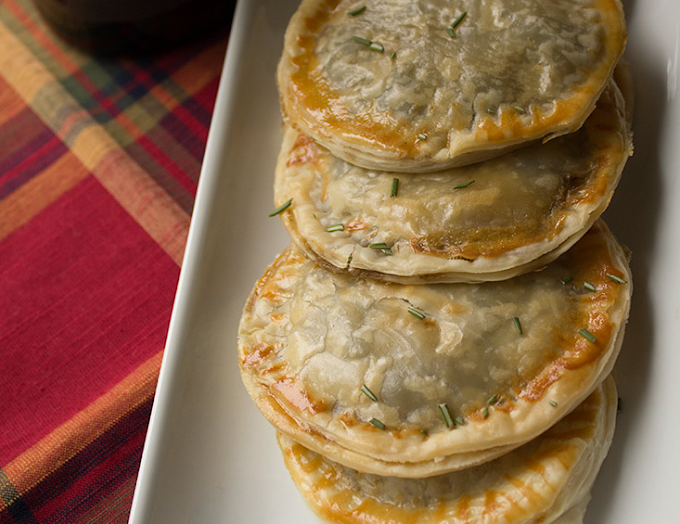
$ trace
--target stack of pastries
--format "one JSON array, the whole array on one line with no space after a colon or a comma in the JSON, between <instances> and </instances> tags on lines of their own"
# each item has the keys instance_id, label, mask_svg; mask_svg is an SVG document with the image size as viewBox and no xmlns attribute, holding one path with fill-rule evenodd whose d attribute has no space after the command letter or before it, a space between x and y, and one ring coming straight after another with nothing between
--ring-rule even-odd
<instances>
[{"instance_id":1,"label":"stack of pastries","mask_svg":"<svg viewBox=\"0 0 680 524\"><path fill-rule=\"evenodd\" d=\"M280 217L293 241L256 284L244 309L239 332L239 359L243 383L260 411L274 425L290 475L314 511L326 520L339 523L507 523L581 523L593 481L611 443L618 396L610 375L622 343L632 292L628 255L601 219L632 151L629 84L625 69L618 64L627 38L620 0L302 0L288 27L277 75L285 130L275 176L275 215Z\"/></svg>"}]
</instances>

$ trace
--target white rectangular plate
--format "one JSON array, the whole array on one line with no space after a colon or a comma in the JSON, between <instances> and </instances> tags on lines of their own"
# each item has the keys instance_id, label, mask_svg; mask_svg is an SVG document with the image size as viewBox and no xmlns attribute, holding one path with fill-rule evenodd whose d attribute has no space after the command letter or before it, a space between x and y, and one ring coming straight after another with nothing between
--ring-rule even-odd
<instances>
[{"instance_id":1,"label":"white rectangular plate","mask_svg":"<svg viewBox=\"0 0 680 524\"><path fill-rule=\"evenodd\" d=\"M227 523L240 524L314 524L320 522L306 507L285 470L272 430L250 400L240 382L236 352L236 333L241 311L251 287L289 240L277 218L266 217L273 207L273 170L280 143L280 114L274 76L286 25L298 0L242 0L238 4L215 110L159 382L130 519L131 524ZM597 481L586 518L586 524L678 523L677 492L680 482L680 422L677 385L680 380L680 78L680 3L675 0L630 0L625 3L630 33L627 55L636 82L635 151L605 218L616 235L633 250L632 266L635 282L633 309L616 372L622 403L614 445Z\"/></svg>"}]
</instances>

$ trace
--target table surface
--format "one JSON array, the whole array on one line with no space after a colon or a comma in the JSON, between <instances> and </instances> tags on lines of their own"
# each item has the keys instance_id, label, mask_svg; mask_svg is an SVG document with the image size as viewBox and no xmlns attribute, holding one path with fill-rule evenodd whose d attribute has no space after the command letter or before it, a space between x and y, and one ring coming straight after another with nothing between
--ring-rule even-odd
<instances>
[{"instance_id":1,"label":"table surface","mask_svg":"<svg viewBox=\"0 0 680 524\"><path fill-rule=\"evenodd\" d=\"M163 52L135 58L108 58L81 51L55 35L29 0L3 0L0 7L0 336L3 408L0 412L0 522L127 523L140 460L220 74L225 53L229 20L220 33Z\"/></svg>"}]
</instances>

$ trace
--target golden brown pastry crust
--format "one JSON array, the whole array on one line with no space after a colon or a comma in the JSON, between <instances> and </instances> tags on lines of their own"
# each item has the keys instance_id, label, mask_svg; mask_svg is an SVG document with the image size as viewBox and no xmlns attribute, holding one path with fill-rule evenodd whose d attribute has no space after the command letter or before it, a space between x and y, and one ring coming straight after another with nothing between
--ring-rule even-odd
<instances>
[{"instance_id":1,"label":"golden brown pastry crust","mask_svg":"<svg viewBox=\"0 0 680 524\"><path fill-rule=\"evenodd\" d=\"M465 3L466 16L450 37L451 24L463 13L461 5L443 0L392 0L366 3L366 9L355 17L348 14L357 4L352 0L303 0L288 27L277 77L283 111L290 123L342 158L363 167L397 171L423 171L467 164L497 155L531 140L550 138L575 131L583 124L607 83L626 43L625 24L620 0L471 0ZM377 43L373 50L365 44L367 40Z\"/></svg>"},{"instance_id":2,"label":"golden brown pastry crust","mask_svg":"<svg viewBox=\"0 0 680 524\"><path fill-rule=\"evenodd\" d=\"M325 271L291 247L276 261L257 284L245 308L239 331L239 355L243 381L258 407L275 427L308 447L356 470L408 477L431 476L490 459L535 437L573 409L610 371L619 349L630 302L631 287L626 255L602 222L598 222L573 248L542 271L495 283L406 286L353 278ZM374 400L361 391L363 385L375 394ZM451 414L451 424L444 424L445 409Z\"/></svg>"},{"instance_id":3,"label":"golden brown pastry crust","mask_svg":"<svg viewBox=\"0 0 680 524\"><path fill-rule=\"evenodd\" d=\"M617 398L614 382L610 377L570 414L533 441L491 462L478 467L425 479L400 479L360 473L326 459L279 433L278 438L285 462L296 485L313 510L325 520L338 524L392 524L405 523L431 524L467 522L490 524L581 523L591 486L610 445L615 425Z\"/></svg>"},{"instance_id":4,"label":"golden brown pastry crust","mask_svg":"<svg viewBox=\"0 0 680 524\"><path fill-rule=\"evenodd\" d=\"M308 137L287 126L276 170L275 199L277 206L292 198L292 206L280 216L292 238L307 254L330 269L403 283L444 282L477 282L503 279L544 266L569 248L595 221L607 207L632 147L624 99L612 81L584 126L575 133L560 137L546 144L536 144L485 162L429 174L410 175L366 170L340 160ZM377 242L390 246L389 257L384 250L372 248ZM395 178L399 181L396 196L392 196L392 185Z\"/></svg>"}]
</instances>

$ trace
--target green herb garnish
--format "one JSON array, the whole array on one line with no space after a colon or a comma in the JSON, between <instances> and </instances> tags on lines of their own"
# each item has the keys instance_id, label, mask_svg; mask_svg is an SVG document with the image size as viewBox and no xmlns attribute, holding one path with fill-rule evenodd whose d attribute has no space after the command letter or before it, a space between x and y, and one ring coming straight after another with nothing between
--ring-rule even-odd
<instances>
[{"instance_id":1,"label":"green herb garnish","mask_svg":"<svg viewBox=\"0 0 680 524\"><path fill-rule=\"evenodd\" d=\"M429 436L429 434L427 430L423 428L423 429L420 430L421 434L426 435L424 436Z\"/></svg>"},{"instance_id":2,"label":"green herb garnish","mask_svg":"<svg viewBox=\"0 0 680 524\"><path fill-rule=\"evenodd\" d=\"M461 416L459 416L454 418L454 422L458 425L460 426L464 425L464 418Z\"/></svg>"},{"instance_id":3,"label":"green herb garnish","mask_svg":"<svg viewBox=\"0 0 680 524\"><path fill-rule=\"evenodd\" d=\"M472 180L467 182L461 183L453 187L455 188L452 189L456 190L466 188L475 183L475 180Z\"/></svg>"},{"instance_id":4,"label":"green herb garnish","mask_svg":"<svg viewBox=\"0 0 680 524\"><path fill-rule=\"evenodd\" d=\"M330 226L329 226L325 229L329 232L344 231L344 225L342 224L335 224Z\"/></svg>"},{"instance_id":5,"label":"green herb garnish","mask_svg":"<svg viewBox=\"0 0 680 524\"><path fill-rule=\"evenodd\" d=\"M276 216L285 210L290 206L292 202L292 198L291 198L268 215L270 217Z\"/></svg>"},{"instance_id":6,"label":"green herb garnish","mask_svg":"<svg viewBox=\"0 0 680 524\"><path fill-rule=\"evenodd\" d=\"M588 290L592 292L596 292L597 290L593 284L587 281L584 281L584 287Z\"/></svg>"},{"instance_id":7,"label":"green herb garnish","mask_svg":"<svg viewBox=\"0 0 680 524\"><path fill-rule=\"evenodd\" d=\"M366 6L364 5L365 6L361 6L353 10L348 13L351 16L355 16L361 13L366 10Z\"/></svg>"},{"instance_id":8,"label":"green herb garnish","mask_svg":"<svg viewBox=\"0 0 680 524\"><path fill-rule=\"evenodd\" d=\"M373 401L377 403L378 399L374 393L364 384L363 386L362 384L361 390L365 395Z\"/></svg>"},{"instance_id":9,"label":"green herb garnish","mask_svg":"<svg viewBox=\"0 0 680 524\"><path fill-rule=\"evenodd\" d=\"M550 401L549 403L553 408L554 406L554 408L558 406L558 403L554 401Z\"/></svg>"},{"instance_id":10,"label":"green herb garnish","mask_svg":"<svg viewBox=\"0 0 680 524\"><path fill-rule=\"evenodd\" d=\"M392 183L390 196L392 197L396 197L398 193L399 183L399 178L393 178Z\"/></svg>"},{"instance_id":11,"label":"green herb garnish","mask_svg":"<svg viewBox=\"0 0 680 524\"><path fill-rule=\"evenodd\" d=\"M573 281L573 276L571 275L566 275L561 279L561 283L564 285L565 285L571 281L572 279Z\"/></svg>"},{"instance_id":12,"label":"green herb garnish","mask_svg":"<svg viewBox=\"0 0 680 524\"><path fill-rule=\"evenodd\" d=\"M451 25L451 28L456 29L459 24L463 21L467 14L466 10L457 17Z\"/></svg>"},{"instance_id":13,"label":"green herb garnish","mask_svg":"<svg viewBox=\"0 0 680 524\"><path fill-rule=\"evenodd\" d=\"M523 331L520 320L519 318L515 316L516 317L512 317L512 319L515 329L520 335L523 334Z\"/></svg>"},{"instance_id":14,"label":"green herb garnish","mask_svg":"<svg viewBox=\"0 0 680 524\"><path fill-rule=\"evenodd\" d=\"M606 274L607 277L617 283L621 284L625 284L629 283L624 279L612 274Z\"/></svg>"},{"instance_id":15,"label":"green herb garnish","mask_svg":"<svg viewBox=\"0 0 680 524\"><path fill-rule=\"evenodd\" d=\"M416 309L412 307L408 307L407 310L408 312L420 320L424 320L426 318L425 315Z\"/></svg>"},{"instance_id":16,"label":"green herb garnish","mask_svg":"<svg viewBox=\"0 0 680 524\"><path fill-rule=\"evenodd\" d=\"M489 409L490 408L486 407L482 410L482 416L484 419L488 418L489 414Z\"/></svg>"},{"instance_id":17,"label":"green herb garnish","mask_svg":"<svg viewBox=\"0 0 680 524\"><path fill-rule=\"evenodd\" d=\"M390 55L390 59L393 60L395 59L397 54L395 53L397 52L392 52Z\"/></svg>"},{"instance_id":18,"label":"green herb garnish","mask_svg":"<svg viewBox=\"0 0 680 524\"><path fill-rule=\"evenodd\" d=\"M493 405L497 403L498 401L498 399L496 395L494 395L488 399L487 402L488 405Z\"/></svg>"},{"instance_id":19,"label":"green herb garnish","mask_svg":"<svg viewBox=\"0 0 680 524\"><path fill-rule=\"evenodd\" d=\"M518 113L523 115L526 114L526 109L520 106L515 106L515 109Z\"/></svg>"},{"instance_id":20,"label":"green herb garnish","mask_svg":"<svg viewBox=\"0 0 680 524\"><path fill-rule=\"evenodd\" d=\"M590 332L587 329L583 328L578 330L578 333L585 338L591 342L596 342L596 337Z\"/></svg>"},{"instance_id":21,"label":"green herb garnish","mask_svg":"<svg viewBox=\"0 0 680 524\"><path fill-rule=\"evenodd\" d=\"M417 136L418 139L422 141L428 140L427 139L427 135L423 133L419 133Z\"/></svg>"},{"instance_id":22,"label":"green herb garnish","mask_svg":"<svg viewBox=\"0 0 680 524\"><path fill-rule=\"evenodd\" d=\"M370 421L371 424L380 429L384 431L385 429L385 425L379 420L375 418L372 418Z\"/></svg>"},{"instance_id":23,"label":"green herb garnish","mask_svg":"<svg viewBox=\"0 0 680 524\"><path fill-rule=\"evenodd\" d=\"M492 115L496 114L497 108L493 107L490 107L486 109L488 114Z\"/></svg>"},{"instance_id":24,"label":"green herb garnish","mask_svg":"<svg viewBox=\"0 0 680 524\"><path fill-rule=\"evenodd\" d=\"M374 51L382 53L384 52L384 47L382 44L357 36L351 37L357 42L365 46Z\"/></svg>"},{"instance_id":25,"label":"green herb garnish","mask_svg":"<svg viewBox=\"0 0 680 524\"><path fill-rule=\"evenodd\" d=\"M448 35L452 38L456 38L456 34L453 28L449 26L448 28L447 26L447 31Z\"/></svg>"},{"instance_id":26,"label":"green herb garnish","mask_svg":"<svg viewBox=\"0 0 680 524\"><path fill-rule=\"evenodd\" d=\"M372 41L358 36L353 36L352 38L357 42L368 47L369 46L371 45Z\"/></svg>"},{"instance_id":27,"label":"green herb garnish","mask_svg":"<svg viewBox=\"0 0 680 524\"><path fill-rule=\"evenodd\" d=\"M375 243L369 244L369 248L374 249L381 250L385 255L389 256L393 255L393 253L389 246L385 243L383 242L379 242L381 243Z\"/></svg>"},{"instance_id":28,"label":"green herb garnish","mask_svg":"<svg viewBox=\"0 0 680 524\"><path fill-rule=\"evenodd\" d=\"M451 428L455 426L455 423L452 417L448 407L445 403L443 403L438 405L439 410L445 423L448 428Z\"/></svg>"}]
</instances>

